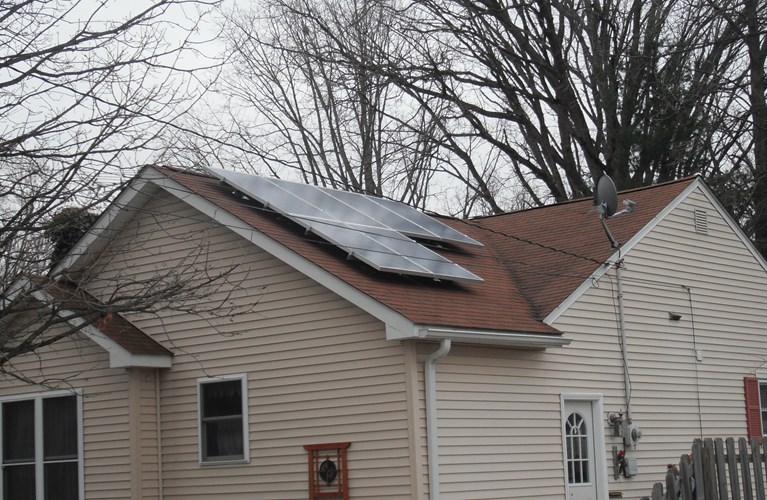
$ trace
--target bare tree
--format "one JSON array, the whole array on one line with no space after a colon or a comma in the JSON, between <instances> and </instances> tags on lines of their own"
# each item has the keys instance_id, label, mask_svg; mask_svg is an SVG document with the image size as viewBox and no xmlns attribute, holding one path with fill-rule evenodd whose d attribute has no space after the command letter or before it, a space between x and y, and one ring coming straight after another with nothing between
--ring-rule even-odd
<instances>
[{"instance_id":1,"label":"bare tree","mask_svg":"<svg viewBox=\"0 0 767 500\"><path fill-rule=\"evenodd\" d=\"M122 2L73 0L52 2L29 0L0 3L0 214L0 273L4 287L0 322L5 328L0 341L0 372L10 373L13 358L36 350L111 314L148 310L160 303L178 305L222 276L195 283L178 281L179 271L134 284L129 294L115 294L107 299L89 297L60 265L50 270L53 243L47 236L65 234L69 246L76 240L70 230L81 216L101 211L134 172L135 165L150 156L164 130L186 112L201 92L196 79L201 61L193 37L205 13L217 3L209 0L155 0L126 7ZM42 296L66 301L70 317L62 319L61 308ZM67 250L56 247L57 260ZM9 329L11 322L22 328Z\"/></svg>"},{"instance_id":2,"label":"bare tree","mask_svg":"<svg viewBox=\"0 0 767 500\"><path fill-rule=\"evenodd\" d=\"M717 135L728 104L724 90L736 55L731 46L719 42L729 36L726 24L681 2L524 2L423 0L411 4L413 38L428 37L433 43L417 43L416 47L429 47L403 81L415 91L441 95L463 112L459 118L468 124L472 133L503 153L524 184L529 184L530 175L545 186L545 193L560 201L590 193L590 181L607 171L621 188L693 173L714 159L701 157L721 155ZM435 18L426 30L421 19Z\"/></svg>"},{"instance_id":3,"label":"bare tree","mask_svg":"<svg viewBox=\"0 0 767 500\"><path fill-rule=\"evenodd\" d=\"M368 62L324 18L312 10L296 7L294 13L337 46L335 57L351 67L366 66L371 73L385 76L429 114L434 121L436 157L449 159L446 170L467 187L467 205L479 200L480 211L503 212L509 203L498 198L510 181L524 189L525 202L538 204L589 195L594 179L608 172L622 189L701 173L727 198L728 188L739 182L753 197L734 197L733 211L759 241L764 238L764 173L764 72L767 37L766 3L751 0L722 3L711 0L670 0L643 2L636 0L539 0L531 2L512 0L405 0L384 4L389 10L390 28L402 45L396 55L381 47L379 60Z\"/></svg>"},{"instance_id":4,"label":"bare tree","mask_svg":"<svg viewBox=\"0 0 767 500\"><path fill-rule=\"evenodd\" d=\"M743 114L750 125L753 146L745 148L745 154L741 154L734 168L748 164L748 169L753 179L752 189L748 190L751 194L741 206L745 205L747 210L751 209L751 215L745 222L762 254L767 258L767 76L766 72L767 60L767 5L756 0L745 0L741 3L725 5L730 9L730 13L720 7L718 11L727 21L732 30L737 33L737 40L743 43L749 60L743 72L742 82L747 85L748 101ZM753 158L753 163L749 165L748 158Z\"/></svg>"},{"instance_id":5,"label":"bare tree","mask_svg":"<svg viewBox=\"0 0 767 500\"><path fill-rule=\"evenodd\" d=\"M648 2L632 1L576 1L416 0L408 5L409 23L402 26L414 41L411 53L419 56L410 64L385 69L401 76L398 82L415 93L441 97L462 113L455 118L466 124L467 131L501 153L533 199L543 202L550 196L559 201L589 194L592 181L606 171L622 189L699 173L721 187L720 196L728 197L727 181L740 181L752 196L740 198L733 211L758 242L764 240L767 217L764 166L766 113L764 71L767 48L767 4L751 1L721 3L704 0Z\"/></svg>"},{"instance_id":6,"label":"bare tree","mask_svg":"<svg viewBox=\"0 0 767 500\"><path fill-rule=\"evenodd\" d=\"M265 0L252 10L234 9L225 18L229 58L233 66L220 91L228 97L235 130L233 134L242 149L254 153L273 174L285 175L286 169L294 170L306 182L380 196L385 195L422 207L428 195L436 157L434 137L439 135L432 114L392 83L388 76L375 70L383 61L402 52L401 42L392 28L392 19L387 0L324 1L290 0ZM354 53L354 62L346 56Z\"/></svg>"}]
</instances>

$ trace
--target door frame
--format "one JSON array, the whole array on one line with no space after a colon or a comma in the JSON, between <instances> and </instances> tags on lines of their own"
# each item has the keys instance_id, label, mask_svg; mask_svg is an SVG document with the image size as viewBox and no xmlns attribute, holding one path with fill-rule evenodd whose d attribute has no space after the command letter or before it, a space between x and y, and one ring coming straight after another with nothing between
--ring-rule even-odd
<instances>
[{"instance_id":1,"label":"door frame","mask_svg":"<svg viewBox=\"0 0 767 500\"><path fill-rule=\"evenodd\" d=\"M591 402L592 416L593 440L595 452L594 463L596 475L595 482L597 493L597 500L608 500L608 492L607 463L606 457L605 428L603 421L603 395L599 393L560 393L560 429L562 440L562 457L565 498L569 498L569 486L567 478L567 467L565 427L566 416L565 411L566 401Z\"/></svg>"}]
</instances>

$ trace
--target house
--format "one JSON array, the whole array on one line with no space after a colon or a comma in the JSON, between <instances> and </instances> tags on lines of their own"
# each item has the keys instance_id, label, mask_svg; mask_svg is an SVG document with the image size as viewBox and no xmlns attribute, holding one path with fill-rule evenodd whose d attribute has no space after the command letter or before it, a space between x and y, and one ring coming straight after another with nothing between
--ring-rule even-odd
<instances>
[{"instance_id":1,"label":"house","mask_svg":"<svg viewBox=\"0 0 767 500\"><path fill-rule=\"evenodd\" d=\"M0 381L3 498L38 498L55 487L59 498L206 499L266 499L347 498L480 499L641 498L697 437L761 435L760 379L767 383L765 329L767 322L767 265L700 178L689 178L619 194L636 203L636 210L604 222L620 247L612 247L591 199L472 220L432 217L434 234L449 226L450 235L410 239L342 220L373 213L335 211L336 221L290 215L314 193L273 201L275 188L223 170L206 175L162 167L145 167L55 270L72 283L29 279L7 288L6 297L27 289L45 308L61 302L61 312L110 300L123 283L160 275L191 282L220 277L215 287L177 307L101 318L33 355L14 362L14 369L45 387L6 378ZM398 252L376 254L373 247L389 236L421 255L426 272L411 269ZM22 314L12 320L16 327L34 328L34 320ZM372 240L352 244L356 230Z\"/></svg>"}]
</instances>

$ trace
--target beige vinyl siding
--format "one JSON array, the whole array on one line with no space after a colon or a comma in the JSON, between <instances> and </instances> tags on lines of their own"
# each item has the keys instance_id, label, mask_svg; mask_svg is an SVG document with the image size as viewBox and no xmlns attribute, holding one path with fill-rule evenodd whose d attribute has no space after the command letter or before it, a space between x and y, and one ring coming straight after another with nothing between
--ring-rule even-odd
<instances>
[{"instance_id":1,"label":"beige vinyl siding","mask_svg":"<svg viewBox=\"0 0 767 500\"><path fill-rule=\"evenodd\" d=\"M623 498L636 500L651 493L652 483L663 480L667 464L678 462L696 437L744 436L746 431L742 379L746 375L767 371L761 367L767 363L767 274L701 192L692 194L627 254L623 276L627 340L634 420L645 432L636 450L627 453L638 458L639 476L613 481L611 447L623 448L622 439L614 437L606 419L608 413L626 410L618 330L615 271L611 270L572 305L553 325L573 341L568 347L539 351L454 345L448 356L437 363L441 498L449 500L486 499L562 499L565 493L560 394L602 394L605 414L600 416L605 437L608 490L623 491ZM693 210L697 208L708 212L708 236L694 232ZM419 388L423 383L423 361L438 345L423 344L419 346ZM669 321L669 311L683 315L679 322ZM422 458L426 461L426 437L420 440ZM703 362L696 361L695 348L703 350ZM425 415L421 413L421 430L425 437ZM425 492L428 479L424 473L420 479ZM690 287L692 309L686 288ZM423 409L423 392L421 388L420 405Z\"/></svg>"},{"instance_id":2,"label":"beige vinyl siding","mask_svg":"<svg viewBox=\"0 0 767 500\"><path fill-rule=\"evenodd\" d=\"M169 195L161 195L141 211L101 261L103 279L151 276L169 269L191 277L207 264L209 275L233 268L223 287L206 290L207 311L197 314L172 309L131 317L132 322L174 352L173 368L161 372L162 479L165 499L198 498L296 499L308 497L307 454L302 445L348 441L349 479L352 498L402 498L411 496L406 384L403 349L399 343L386 341L383 325L366 313ZM250 462L246 464L200 464L198 454L198 417L197 384L199 378L241 374L247 376ZM98 294L109 290L109 282L94 282L91 289ZM184 269L178 264L194 255L196 264Z\"/></svg>"},{"instance_id":3,"label":"beige vinyl siding","mask_svg":"<svg viewBox=\"0 0 767 500\"><path fill-rule=\"evenodd\" d=\"M129 472L130 468L128 422L128 378L124 369L108 369L108 357L105 351L78 334L39 351L34 355L30 355L14 360L14 370L39 383L45 382L53 390L78 389L82 392L85 495L87 499L130 499ZM39 394L47 389L38 385L24 384L5 376L0 381L0 396Z\"/></svg>"},{"instance_id":4,"label":"beige vinyl siding","mask_svg":"<svg viewBox=\"0 0 767 500\"><path fill-rule=\"evenodd\" d=\"M767 358L764 340L767 322L767 274L701 192L694 192L652 231L627 255L623 279L627 340L634 420L645 432L634 454L639 462L639 476L630 479L610 480L610 489L622 490L625 498L638 498L649 494L652 483L662 479L667 463L676 463L695 437L738 437L746 434L743 388L743 377L757 372ZM567 351L578 352L578 357L613 351L617 356L617 328L615 324L615 275L613 270L555 322L575 340ZM605 412L625 409L622 383L621 363L595 367L594 371L604 377L621 382L617 388L605 387ZM694 209L705 210L708 215L708 235L696 233L694 227ZM607 447L622 445L606 427ZM682 315L681 321L670 321L668 312ZM696 349L702 351L703 361L696 361Z\"/></svg>"},{"instance_id":5,"label":"beige vinyl siding","mask_svg":"<svg viewBox=\"0 0 767 500\"><path fill-rule=\"evenodd\" d=\"M564 494L559 396L562 381L547 362L548 353L501 348L470 347L454 344L448 356L437 363L437 405L439 422L440 498L449 500L486 499L541 499L562 498ZM422 385L422 361L437 347L434 343L419 346ZM425 439L422 448L425 457ZM422 424L425 433L425 419Z\"/></svg>"}]
</instances>

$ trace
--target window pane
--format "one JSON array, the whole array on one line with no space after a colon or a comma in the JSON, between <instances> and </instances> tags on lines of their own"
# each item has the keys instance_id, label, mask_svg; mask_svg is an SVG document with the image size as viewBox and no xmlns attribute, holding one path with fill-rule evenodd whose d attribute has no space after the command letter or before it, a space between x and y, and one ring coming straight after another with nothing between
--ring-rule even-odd
<instances>
[{"instance_id":1,"label":"window pane","mask_svg":"<svg viewBox=\"0 0 767 500\"><path fill-rule=\"evenodd\" d=\"M232 380L223 382L205 383L201 385L203 413L203 417L210 417L240 415L242 414L242 405L241 380Z\"/></svg>"},{"instance_id":2,"label":"window pane","mask_svg":"<svg viewBox=\"0 0 767 500\"><path fill-rule=\"evenodd\" d=\"M242 418L233 418L231 419L221 420L210 422L205 422L203 426L204 452L204 458L227 457L244 457L243 450Z\"/></svg>"},{"instance_id":3,"label":"window pane","mask_svg":"<svg viewBox=\"0 0 767 500\"><path fill-rule=\"evenodd\" d=\"M51 460L69 458L77 458L78 449L77 442L77 401L76 396L67 396L65 397L49 398L43 399L43 426L44 456L45 460Z\"/></svg>"},{"instance_id":4,"label":"window pane","mask_svg":"<svg viewBox=\"0 0 767 500\"><path fill-rule=\"evenodd\" d=\"M3 468L3 484L4 498L16 500L35 500L35 470L34 465L18 465L16 466L7 466Z\"/></svg>"},{"instance_id":5,"label":"window pane","mask_svg":"<svg viewBox=\"0 0 767 500\"><path fill-rule=\"evenodd\" d=\"M762 410L761 414L762 420L762 431L763 435L767 435L767 411L763 410Z\"/></svg>"},{"instance_id":6,"label":"window pane","mask_svg":"<svg viewBox=\"0 0 767 500\"><path fill-rule=\"evenodd\" d=\"M79 489L78 480L78 462L62 462L60 463L49 463L44 465L45 477L45 500L78 500Z\"/></svg>"},{"instance_id":7,"label":"window pane","mask_svg":"<svg viewBox=\"0 0 767 500\"><path fill-rule=\"evenodd\" d=\"M588 429L585 419L581 414L574 412L569 415L566 421L565 429L566 435L566 458L568 469L568 480L569 484L582 484L590 481L589 472L590 459L589 454L589 442Z\"/></svg>"},{"instance_id":8,"label":"window pane","mask_svg":"<svg viewBox=\"0 0 767 500\"><path fill-rule=\"evenodd\" d=\"M34 400L3 403L3 463L34 461Z\"/></svg>"}]
</instances>

